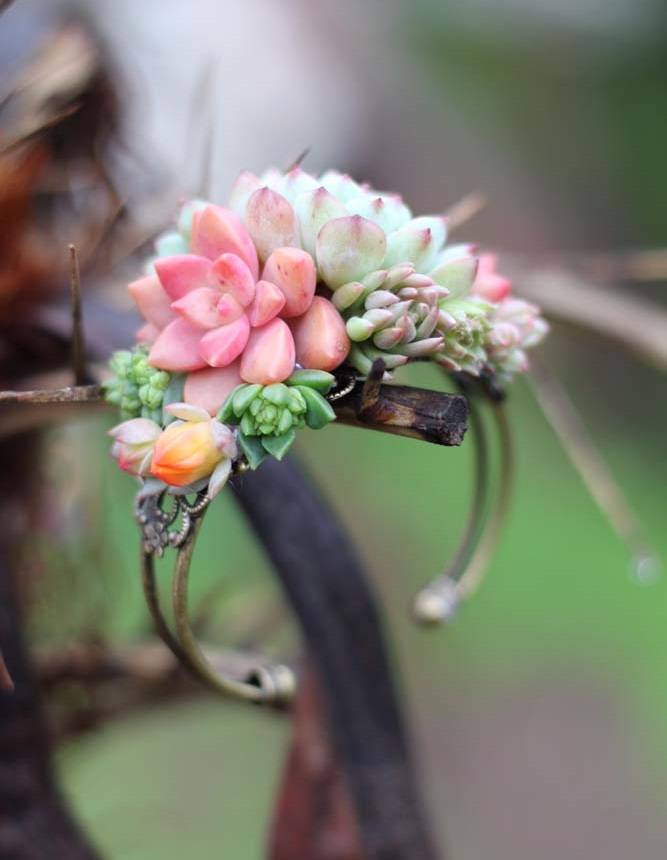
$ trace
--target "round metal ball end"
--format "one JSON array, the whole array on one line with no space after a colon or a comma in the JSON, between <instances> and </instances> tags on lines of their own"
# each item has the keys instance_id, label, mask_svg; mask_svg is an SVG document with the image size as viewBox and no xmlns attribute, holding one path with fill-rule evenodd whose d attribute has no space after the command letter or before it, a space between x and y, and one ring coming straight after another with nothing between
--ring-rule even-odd
<instances>
[{"instance_id":1,"label":"round metal ball end","mask_svg":"<svg viewBox=\"0 0 667 860\"><path fill-rule=\"evenodd\" d=\"M449 621L454 617L459 605L459 597L455 583L451 582L444 585L440 585L436 588L430 587L424 589L416 595L413 607L413 616L418 623L425 625L434 625Z\"/></svg>"},{"instance_id":2,"label":"round metal ball end","mask_svg":"<svg viewBox=\"0 0 667 860\"><path fill-rule=\"evenodd\" d=\"M278 706L285 706L292 701L296 692L297 684L295 674L289 667L282 665L267 665L259 667L247 678L247 682L259 688L262 694L261 702Z\"/></svg>"}]
</instances>

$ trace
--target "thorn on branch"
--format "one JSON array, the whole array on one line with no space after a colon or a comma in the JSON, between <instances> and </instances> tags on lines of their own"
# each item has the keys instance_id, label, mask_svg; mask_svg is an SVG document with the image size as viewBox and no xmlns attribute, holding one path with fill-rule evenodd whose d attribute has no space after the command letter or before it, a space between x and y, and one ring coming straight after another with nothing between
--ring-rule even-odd
<instances>
[{"instance_id":1,"label":"thorn on branch","mask_svg":"<svg viewBox=\"0 0 667 860\"><path fill-rule=\"evenodd\" d=\"M81 290L78 254L75 246L71 243L68 247L70 262L70 293L72 328L71 360L75 386L82 386L86 381L87 377L85 365L85 349L81 303Z\"/></svg>"},{"instance_id":2,"label":"thorn on branch","mask_svg":"<svg viewBox=\"0 0 667 860\"><path fill-rule=\"evenodd\" d=\"M312 148L309 144L309 146L305 148L289 166L285 172L287 173L296 168L301 166L302 163L309 154Z\"/></svg>"},{"instance_id":3,"label":"thorn on branch","mask_svg":"<svg viewBox=\"0 0 667 860\"><path fill-rule=\"evenodd\" d=\"M447 220L447 226L450 233L469 221L485 208L487 203L486 196L481 192L476 191L465 196L451 206L445 211L444 215Z\"/></svg>"},{"instance_id":4,"label":"thorn on branch","mask_svg":"<svg viewBox=\"0 0 667 860\"><path fill-rule=\"evenodd\" d=\"M386 368L386 364L382 358L376 358L364 383L361 394L361 400L359 412L362 419L365 417L372 418L374 407L379 403L381 385Z\"/></svg>"}]
</instances>

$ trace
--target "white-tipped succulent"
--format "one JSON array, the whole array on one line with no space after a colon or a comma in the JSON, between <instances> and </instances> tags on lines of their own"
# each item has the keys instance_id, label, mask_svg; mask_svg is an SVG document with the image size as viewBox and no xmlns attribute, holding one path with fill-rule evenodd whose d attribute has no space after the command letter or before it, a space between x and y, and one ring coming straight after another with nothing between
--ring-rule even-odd
<instances>
[{"instance_id":1,"label":"white-tipped succulent","mask_svg":"<svg viewBox=\"0 0 667 860\"><path fill-rule=\"evenodd\" d=\"M440 255L430 275L436 283L448 290L448 296L439 302L439 316L437 330L443 337L442 346L435 355L435 360L448 370L463 371L476 375L480 372L486 361L484 343L490 328L489 320L493 305L478 295L474 294L473 287L476 281L478 261L474 246L467 244L448 246Z\"/></svg>"},{"instance_id":2,"label":"white-tipped succulent","mask_svg":"<svg viewBox=\"0 0 667 860\"><path fill-rule=\"evenodd\" d=\"M271 169L259 177L244 171L232 189L230 205L245 222L262 258L281 245L298 244L314 256L320 281L334 293L333 302L346 319L348 335L354 344L348 360L361 372L367 372L374 357L383 356L390 370L414 358L431 357L445 349L451 365L472 367L474 363L468 353L471 346L478 362L477 345L470 332L478 333L477 319L485 310L475 300L470 306L474 320L465 318L466 304L459 301L449 314L438 307L451 293L460 298L471 286L475 273L475 259L468 245L446 249L446 220L441 216L415 217L399 195L381 192L333 170L315 178L297 167L284 174Z\"/></svg>"},{"instance_id":3,"label":"white-tipped succulent","mask_svg":"<svg viewBox=\"0 0 667 860\"><path fill-rule=\"evenodd\" d=\"M388 269L375 270L358 281L350 281L334 291L332 301L346 319L346 328L353 345L347 360L362 373L368 373L375 358L382 357L390 371L411 359L433 357L442 346L445 339L436 331L440 315L439 302L447 297L449 290L434 283L430 277L416 272L413 263L399 263Z\"/></svg>"},{"instance_id":4,"label":"white-tipped succulent","mask_svg":"<svg viewBox=\"0 0 667 860\"><path fill-rule=\"evenodd\" d=\"M542 318L538 307L519 298L507 297L495 306L490 321L490 327L485 340L485 347L488 365L497 375L501 382L508 382L515 373L528 370L528 360L526 350L535 346L544 338L549 329L548 323Z\"/></svg>"},{"instance_id":5,"label":"white-tipped succulent","mask_svg":"<svg viewBox=\"0 0 667 860\"><path fill-rule=\"evenodd\" d=\"M509 282L495 272L495 258L478 254L473 245L447 245L446 219L439 215L414 217L399 195L377 190L334 170L316 177L296 167L285 173L272 168L260 176L247 172L240 174L231 192L230 207L240 216L252 237L262 261L279 246L298 246L310 253L315 261L319 283L333 292L332 301L346 320L347 332L353 344L348 360L359 372L366 373L375 357L383 357L390 371L412 358L431 357L449 370L478 374L487 363L506 376L525 365L525 338L541 337L546 327L536 311L529 325L531 333L524 336L525 325L504 319L505 311L495 312L510 290Z\"/></svg>"},{"instance_id":6,"label":"white-tipped succulent","mask_svg":"<svg viewBox=\"0 0 667 860\"><path fill-rule=\"evenodd\" d=\"M441 216L414 217L399 195L375 190L366 184L359 184L345 174L330 170L316 178L297 167L284 174L272 169L259 176L245 172L238 177L230 196L230 207L243 219L257 246L261 258L282 245L299 245L315 257L320 279L333 289L382 267L388 268L397 263L413 262L416 272L425 273L434 264L446 238L445 219Z\"/></svg>"}]
</instances>

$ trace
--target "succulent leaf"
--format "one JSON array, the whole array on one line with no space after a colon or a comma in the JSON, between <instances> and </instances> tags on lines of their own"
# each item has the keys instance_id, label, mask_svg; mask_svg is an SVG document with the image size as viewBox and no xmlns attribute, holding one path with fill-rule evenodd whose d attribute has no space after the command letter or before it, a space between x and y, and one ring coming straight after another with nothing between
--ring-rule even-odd
<instances>
[{"instance_id":1,"label":"succulent leaf","mask_svg":"<svg viewBox=\"0 0 667 860\"><path fill-rule=\"evenodd\" d=\"M275 383L264 387L262 394L263 398L271 404L275 406L285 406L287 403L289 398L289 394L287 386L281 383Z\"/></svg>"},{"instance_id":2,"label":"succulent leaf","mask_svg":"<svg viewBox=\"0 0 667 860\"><path fill-rule=\"evenodd\" d=\"M231 398L233 412L235 416L240 417L247 409L250 404L263 388L258 384L246 384L240 386L232 393Z\"/></svg>"},{"instance_id":3,"label":"succulent leaf","mask_svg":"<svg viewBox=\"0 0 667 860\"><path fill-rule=\"evenodd\" d=\"M334 375L325 371L306 369L296 370L286 381L286 385L297 386L305 386L314 389L322 394L326 394L331 388L335 381Z\"/></svg>"},{"instance_id":4,"label":"succulent leaf","mask_svg":"<svg viewBox=\"0 0 667 860\"><path fill-rule=\"evenodd\" d=\"M305 416L306 424L312 429L318 429L335 420L335 413L329 402L316 391L314 389L304 386L299 386L298 389L302 395L307 405L306 418Z\"/></svg>"},{"instance_id":5,"label":"succulent leaf","mask_svg":"<svg viewBox=\"0 0 667 860\"><path fill-rule=\"evenodd\" d=\"M321 229L317 237L316 254L318 268L325 283L334 290L348 282L358 280L369 272L379 267L385 254L386 242L384 231L373 222L358 215L352 215L328 221Z\"/></svg>"},{"instance_id":6,"label":"succulent leaf","mask_svg":"<svg viewBox=\"0 0 667 860\"><path fill-rule=\"evenodd\" d=\"M278 460L282 460L295 440L295 431L292 429L283 435L277 436L270 436L266 435L261 438L261 444L266 451Z\"/></svg>"},{"instance_id":7,"label":"succulent leaf","mask_svg":"<svg viewBox=\"0 0 667 860\"><path fill-rule=\"evenodd\" d=\"M255 436L247 437L241 431L238 436L238 444L246 458L251 469L253 470L257 469L268 455L259 438Z\"/></svg>"}]
</instances>

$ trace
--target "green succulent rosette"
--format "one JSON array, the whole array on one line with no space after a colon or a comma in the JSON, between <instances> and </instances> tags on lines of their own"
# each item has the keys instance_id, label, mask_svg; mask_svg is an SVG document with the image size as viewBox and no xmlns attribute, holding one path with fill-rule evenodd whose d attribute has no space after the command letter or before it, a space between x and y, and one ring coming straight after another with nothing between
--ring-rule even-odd
<instances>
[{"instance_id":1,"label":"green succulent rosette","mask_svg":"<svg viewBox=\"0 0 667 860\"><path fill-rule=\"evenodd\" d=\"M439 304L440 310L439 330L443 338L442 344L433 357L441 366L451 371L465 371L476 376L480 373L487 360L485 342L491 328L489 317L493 306L476 297L463 296L443 299Z\"/></svg>"},{"instance_id":2,"label":"green succulent rosette","mask_svg":"<svg viewBox=\"0 0 667 860\"><path fill-rule=\"evenodd\" d=\"M276 383L265 386L258 384L243 384L236 387L230 394L218 413L218 420L224 423L238 426L238 443L252 469L256 469L267 456L272 456L281 461L294 441L297 429L306 426L312 429L320 429L335 419L335 414L331 406L324 396L334 383L335 377L329 373L313 370L297 370L283 383Z\"/></svg>"},{"instance_id":3,"label":"green succulent rosette","mask_svg":"<svg viewBox=\"0 0 667 860\"><path fill-rule=\"evenodd\" d=\"M146 418L161 423L166 394L172 383L174 376L169 373L151 366L148 362L148 348L142 344L130 350L121 350L114 353L110 361L110 366L113 376L103 383L106 401L118 407L123 421L139 417Z\"/></svg>"}]
</instances>

